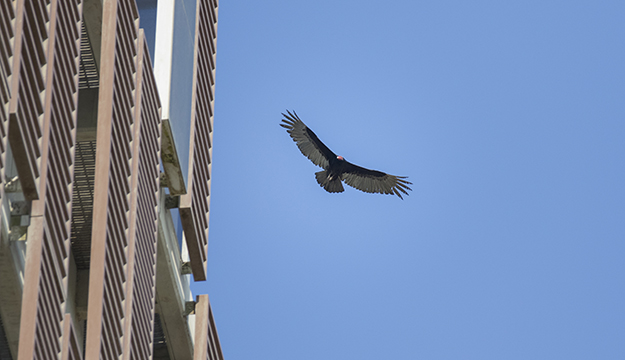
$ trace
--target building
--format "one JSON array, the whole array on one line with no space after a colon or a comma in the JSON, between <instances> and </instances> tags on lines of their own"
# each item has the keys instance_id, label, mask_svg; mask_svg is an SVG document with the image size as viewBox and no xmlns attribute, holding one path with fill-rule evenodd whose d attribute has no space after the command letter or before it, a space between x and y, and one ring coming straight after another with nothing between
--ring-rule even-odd
<instances>
[{"instance_id":1,"label":"building","mask_svg":"<svg viewBox=\"0 0 625 360\"><path fill-rule=\"evenodd\" d=\"M208 295L192 296L189 283L206 279L218 0L0 0L0 161L0 359L223 359Z\"/></svg>"}]
</instances>

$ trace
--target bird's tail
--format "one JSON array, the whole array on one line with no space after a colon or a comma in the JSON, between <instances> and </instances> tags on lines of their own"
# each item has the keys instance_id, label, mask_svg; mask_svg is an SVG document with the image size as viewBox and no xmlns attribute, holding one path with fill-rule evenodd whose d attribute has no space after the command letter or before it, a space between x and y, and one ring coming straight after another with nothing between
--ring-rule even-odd
<instances>
[{"instance_id":1,"label":"bird's tail","mask_svg":"<svg viewBox=\"0 0 625 360\"><path fill-rule=\"evenodd\" d=\"M344 189L340 177L335 177L331 178L327 171L322 171L315 173L316 179L320 186L321 186L327 191L331 193L339 193L344 191Z\"/></svg>"}]
</instances>

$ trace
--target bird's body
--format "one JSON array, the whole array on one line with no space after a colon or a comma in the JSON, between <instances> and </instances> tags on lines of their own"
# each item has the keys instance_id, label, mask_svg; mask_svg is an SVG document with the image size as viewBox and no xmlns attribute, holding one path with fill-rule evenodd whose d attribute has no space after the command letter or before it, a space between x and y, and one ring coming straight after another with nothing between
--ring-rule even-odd
<instances>
[{"instance_id":1,"label":"bird's body","mask_svg":"<svg viewBox=\"0 0 625 360\"><path fill-rule=\"evenodd\" d=\"M380 171L370 170L353 164L345 160L342 156L338 156L319 140L315 133L304 124L295 112L287 111L288 115L282 114L285 118L280 125L285 128L296 143L301 152L315 164L323 168L323 171L315 173L317 182L328 192L337 193L344 191L342 182L359 190L370 193L394 194L403 199L401 193L408 194L406 190L411 190L409 186L410 182L406 181L404 177L390 175Z\"/></svg>"}]
</instances>

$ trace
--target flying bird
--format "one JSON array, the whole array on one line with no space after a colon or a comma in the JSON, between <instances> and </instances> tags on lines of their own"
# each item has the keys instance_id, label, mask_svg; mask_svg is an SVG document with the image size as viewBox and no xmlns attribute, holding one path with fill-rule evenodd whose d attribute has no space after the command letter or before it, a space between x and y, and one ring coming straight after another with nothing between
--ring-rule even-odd
<instances>
[{"instance_id":1,"label":"flying bird","mask_svg":"<svg viewBox=\"0 0 625 360\"><path fill-rule=\"evenodd\" d=\"M282 113L284 117L280 126L284 127L297 145L303 155L310 159L315 164L325 170L315 173L316 179L320 186L330 193L339 193L344 191L342 181L350 186L367 193L394 194L403 200L402 193L408 195L407 190L412 190L408 185L413 183L407 181L405 176L393 176L380 171L367 169L348 162L342 156L338 156L327 147L316 135L312 130L305 125L295 112L286 111L289 115Z\"/></svg>"}]
</instances>

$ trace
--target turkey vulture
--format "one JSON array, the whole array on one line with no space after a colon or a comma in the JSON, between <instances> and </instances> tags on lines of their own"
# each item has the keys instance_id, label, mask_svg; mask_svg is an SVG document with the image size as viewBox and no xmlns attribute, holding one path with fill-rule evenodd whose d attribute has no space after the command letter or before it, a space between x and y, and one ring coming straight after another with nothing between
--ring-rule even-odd
<instances>
[{"instance_id":1,"label":"turkey vulture","mask_svg":"<svg viewBox=\"0 0 625 360\"><path fill-rule=\"evenodd\" d=\"M348 185L367 193L395 194L403 200L402 193L408 194L407 190L413 190L407 185L412 183L405 180L406 176L394 176L379 171L371 170L355 165L345 160L342 156L338 156L319 140L315 133L303 123L296 113L287 110L288 115L281 113L284 117L280 126L284 127L296 143L302 153L316 165L322 167L323 171L315 173L317 182L327 191L331 193L338 193L344 191L342 180Z\"/></svg>"}]
</instances>

